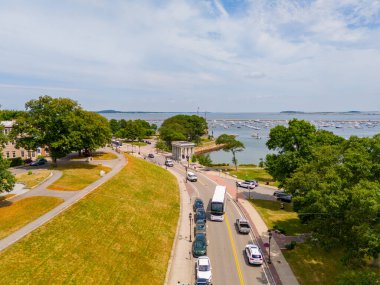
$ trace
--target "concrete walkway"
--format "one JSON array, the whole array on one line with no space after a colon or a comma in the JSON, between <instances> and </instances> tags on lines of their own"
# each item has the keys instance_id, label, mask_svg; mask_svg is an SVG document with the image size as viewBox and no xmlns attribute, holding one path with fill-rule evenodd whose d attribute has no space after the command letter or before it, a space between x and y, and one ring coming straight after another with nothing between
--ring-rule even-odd
<instances>
[{"instance_id":1,"label":"concrete walkway","mask_svg":"<svg viewBox=\"0 0 380 285\"><path fill-rule=\"evenodd\" d=\"M101 185L107 181L120 171L126 164L126 160L123 154L117 154L118 157L112 170L99 179L82 190L78 191L62 191L46 190L46 186L51 184L53 182L50 180L45 182L35 189L17 197L18 200L26 197L24 196L33 193L41 193L41 195L33 195L36 196L52 196L64 198L65 201L52 210L8 236L0 241L0 252L42 225L49 221L81 199Z\"/></svg>"}]
</instances>

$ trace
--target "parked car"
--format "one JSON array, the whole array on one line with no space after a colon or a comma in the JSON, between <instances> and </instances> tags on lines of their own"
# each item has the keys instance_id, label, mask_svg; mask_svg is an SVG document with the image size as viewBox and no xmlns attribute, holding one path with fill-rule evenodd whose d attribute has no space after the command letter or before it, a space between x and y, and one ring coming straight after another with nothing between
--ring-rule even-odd
<instances>
[{"instance_id":1,"label":"parked car","mask_svg":"<svg viewBox=\"0 0 380 285\"><path fill-rule=\"evenodd\" d=\"M250 225L247 220L242 218L238 218L237 220L236 218L236 225L238 229L239 233L245 234L249 234L251 229Z\"/></svg>"},{"instance_id":2,"label":"parked car","mask_svg":"<svg viewBox=\"0 0 380 285\"><path fill-rule=\"evenodd\" d=\"M148 155L149 158L154 158L154 154L150 153Z\"/></svg>"},{"instance_id":3,"label":"parked car","mask_svg":"<svg viewBox=\"0 0 380 285\"><path fill-rule=\"evenodd\" d=\"M258 181L254 180L245 180L245 182L251 183L255 185L255 187L258 187L259 185Z\"/></svg>"},{"instance_id":4,"label":"parked car","mask_svg":"<svg viewBox=\"0 0 380 285\"><path fill-rule=\"evenodd\" d=\"M204 204L202 199L198 198L196 198L194 202L193 207L194 212L196 212L196 210L200 208L204 209Z\"/></svg>"},{"instance_id":5,"label":"parked car","mask_svg":"<svg viewBox=\"0 0 380 285\"><path fill-rule=\"evenodd\" d=\"M192 247L192 252L194 257L196 257L203 256L207 254L207 240L205 235L203 234L197 234L194 240Z\"/></svg>"},{"instance_id":6,"label":"parked car","mask_svg":"<svg viewBox=\"0 0 380 285\"><path fill-rule=\"evenodd\" d=\"M245 252L249 263L255 265L262 265L263 263L263 257L261 252L257 245L253 244L247 244L245 248Z\"/></svg>"},{"instance_id":7,"label":"parked car","mask_svg":"<svg viewBox=\"0 0 380 285\"><path fill-rule=\"evenodd\" d=\"M286 193L284 190L276 190L275 192L274 190L273 196L276 196Z\"/></svg>"},{"instance_id":8,"label":"parked car","mask_svg":"<svg viewBox=\"0 0 380 285\"><path fill-rule=\"evenodd\" d=\"M195 217L195 223L200 220L201 220L205 222L206 222L207 218L206 220L206 213L204 209L202 208L198 208L196 211L195 215L194 219Z\"/></svg>"},{"instance_id":9,"label":"parked car","mask_svg":"<svg viewBox=\"0 0 380 285\"><path fill-rule=\"evenodd\" d=\"M206 235L206 225L204 221L202 220L198 220L195 224L194 232L194 236L196 236L198 234L202 234Z\"/></svg>"},{"instance_id":10,"label":"parked car","mask_svg":"<svg viewBox=\"0 0 380 285\"><path fill-rule=\"evenodd\" d=\"M169 167L173 167L174 165L172 160L168 159L165 161L165 165Z\"/></svg>"},{"instance_id":11,"label":"parked car","mask_svg":"<svg viewBox=\"0 0 380 285\"><path fill-rule=\"evenodd\" d=\"M192 182L196 182L197 180L197 176L192 172L187 172L187 180L188 180Z\"/></svg>"},{"instance_id":12,"label":"parked car","mask_svg":"<svg viewBox=\"0 0 380 285\"><path fill-rule=\"evenodd\" d=\"M237 181L236 183L237 187L240 187L250 189L254 189L255 187L255 186L252 182L242 181L244 182Z\"/></svg>"},{"instance_id":13,"label":"parked car","mask_svg":"<svg viewBox=\"0 0 380 285\"><path fill-rule=\"evenodd\" d=\"M47 161L47 160L43 158L39 158L41 159L37 159L36 161L30 163L29 165L32 166L36 166L43 165L48 162Z\"/></svg>"},{"instance_id":14,"label":"parked car","mask_svg":"<svg viewBox=\"0 0 380 285\"><path fill-rule=\"evenodd\" d=\"M24 160L25 165L26 164L29 164L33 162L34 161L30 158L28 158Z\"/></svg>"},{"instance_id":15,"label":"parked car","mask_svg":"<svg viewBox=\"0 0 380 285\"><path fill-rule=\"evenodd\" d=\"M152 143L150 141L146 140L145 143L150 145Z\"/></svg>"},{"instance_id":16,"label":"parked car","mask_svg":"<svg viewBox=\"0 0 380 285\"><path fill-rule=\"evenodd\" d=\"M196 284L198 285L202 285L206 284L207 285L211 284L212 276L212 270L211 263L209 257L205 256L201 256L197 259L196 266L196 279L197 277Z\"/></svg>"},{"instance_id":17,"label":"parked car","mask_svg":"<svg viewBox=\"0 0 380 285\"><path fill-rule=\"evenodd\" d=\"M277 195L277 200L283 202L291 203L292 201L292 195L288 194L283 195L282 193L281 195Z\"/></svg>"}]
</instances>

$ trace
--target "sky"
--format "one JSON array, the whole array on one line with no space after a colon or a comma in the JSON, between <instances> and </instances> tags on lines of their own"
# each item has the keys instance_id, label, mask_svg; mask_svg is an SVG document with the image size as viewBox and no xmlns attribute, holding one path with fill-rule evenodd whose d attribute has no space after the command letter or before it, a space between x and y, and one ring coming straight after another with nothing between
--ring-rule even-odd
<instances>
[{"instance_id":1,"label":"sky","mask_svg":"<svg viewBox=\"0 0 380 285\"><path fill-rule=\"evenodd\" d=\"M24 109L25 102L43 95L73 98L87 110L158 111L178 111L241 112L276 112L286 110L311 111L380 111L380 0L166 0L122 0L10 1L0 0L0 103L2 109Z\"/></svg>"}]
</instances>

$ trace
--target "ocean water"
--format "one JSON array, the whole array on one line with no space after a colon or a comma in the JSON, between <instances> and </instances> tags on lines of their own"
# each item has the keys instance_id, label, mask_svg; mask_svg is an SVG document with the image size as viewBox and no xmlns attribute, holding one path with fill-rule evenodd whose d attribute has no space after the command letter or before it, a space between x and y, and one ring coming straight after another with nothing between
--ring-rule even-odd
<instances>
[{"instance_id":1,"label":"ocean water","mask_svg":"<svg viewBox=\"0 0 380 285\"><path fill-rule=\"evenodd\" d=\"M238 163L241 164L253 163L258 164L261 158L265 158L269 151L266 146L266 142L271 128L277 125L287 125L287 121L294 118L303 119L315 124L317 128L330 131L345 138L347 138L353 135L361 137L371 137L376 134L380 133L380 113L374 112L372 113L315 113L297 114L275 113L199 113L198 115L206 118L209 126L209 134L216 137L224 133L236 135L238 140L242 141L245 146L245 150L237 154ZM133 119L141 119L155 123L159 126L165 119L180 113L102 113L107 119L124 119L128 120ZM232 156L230 152L218 151L209 153L214 163L231 163ZM196 113L185 113L188 114L198 114Z\"/></svg>"}]
</instances>

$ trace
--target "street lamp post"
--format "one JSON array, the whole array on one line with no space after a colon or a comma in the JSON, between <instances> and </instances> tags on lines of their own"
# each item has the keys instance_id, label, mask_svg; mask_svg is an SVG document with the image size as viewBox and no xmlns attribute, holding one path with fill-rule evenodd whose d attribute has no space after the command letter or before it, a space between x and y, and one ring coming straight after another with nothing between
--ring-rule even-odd
<instances>
[{"instance_id":1,"label":"street lamp post","mask_svg":"<svg viewBox=\"0 0 380 285\"><path fill-rule=\"evenodd\" d=\"M251 199L251 193L250 195L251 188L250 187L248 188L249 192L249 199Z\"/></svg>"},{"instance_id":2,"label":"street lamp post","mask_svg":"<svg viewBox=\"0 0 380 285\"><path fill-rule=\"evenodd\" d=\"M270 230L268 230L269 240L269 253L268 264L269 264L273 263L271 261L271 245L272 231Z\"/></svg>"},{"instance_id":3,"label":"street lamp post","mask_svg":"<svg viewBox=\"0 0 380 285\"><path fill-rule=\"evenodd\" d=\"M192 236L191 229L192 217L192 213L189 213L190 228L189 237L190 235L190 242L192 242Z\"/></svg>"},{"instance_id":4,"label":"street lamp post","mask_svg":"<svg viewBox=\"0 0 380 285\"><path fill-rule=\"evenodd\" d=\"M185 166L186 174L185 180L186 184L188 179L187 178L187 172L188 168L189 167Z\"/></svg>"},{"instance_id":5,"label":"street lamp post","mask_svg":"<svg viewBox=\"0 0 380 285\"><path fill-rule=\"evenodd\" d=\"M188 163L187 167L189 168L189 155L186 155L187 165Z\"/></svg>"}]
</instances>

